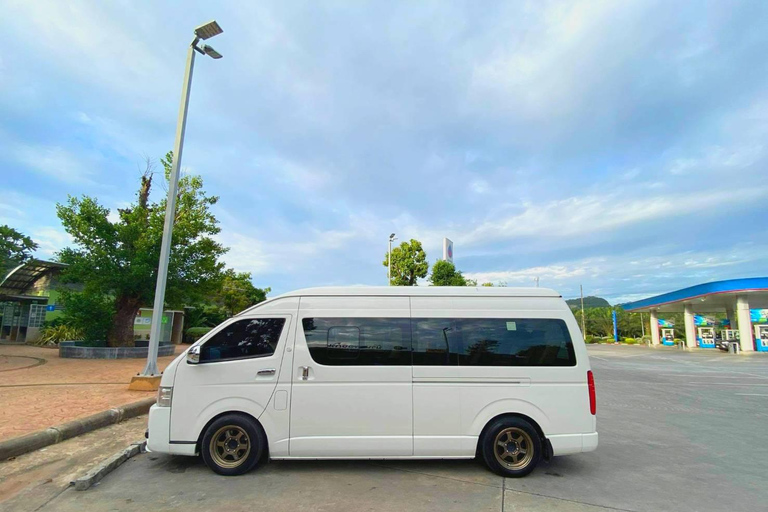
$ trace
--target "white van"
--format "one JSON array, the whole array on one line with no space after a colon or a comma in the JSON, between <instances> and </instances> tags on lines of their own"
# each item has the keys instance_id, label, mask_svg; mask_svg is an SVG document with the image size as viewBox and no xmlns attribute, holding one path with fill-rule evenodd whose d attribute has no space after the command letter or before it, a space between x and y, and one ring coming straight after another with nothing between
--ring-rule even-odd
<instances>
[{"instance_id":1,"label":"white van","mask_svg":"<svg viewBox=\"0 0 768 512\"><path fill-rule=\"evenodd\" d=\"M502 475L515 477L529 474L542 458L596 450L598 440L594 384L583 337L569 308L555 291L540 288L398 287L311 288L281 295L248 309L208 333L168 366L163 375L157 401L149 413L148 447L151 451L182 455L201 455L208 466L218 474L233 475L245 473L266 458L275 459L465 459L481 457L490 469Z\"/></svg>"}]
</instances>

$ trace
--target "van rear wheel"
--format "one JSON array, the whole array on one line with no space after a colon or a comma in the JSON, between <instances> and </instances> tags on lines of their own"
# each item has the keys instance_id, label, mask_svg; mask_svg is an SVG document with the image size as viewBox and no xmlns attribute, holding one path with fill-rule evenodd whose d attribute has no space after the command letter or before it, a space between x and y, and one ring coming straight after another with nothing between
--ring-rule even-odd
<instances>
[{"instance_id":1,"label":"van rear wheel","mask_svg":"<svg viewBox=\"0 0 768 512\"><path fill-rule=\"evenodd\" d=\"M542 440L535 428L527 421L521 418L513 417L497 419L487 428L481 442L481 452L486 465L497 474L507 477L522 477L528 475L538 464L542 457Z\"/></svg>"},{"instance_id":2,"label":"van rear wheel","mask_svg":"<svg viewBox=\"0 0 768 512\"><path fill-rule=\"evenodd\" d=\"M253 468L260 459L264 449L265 437L261 428L252 418L239 414L227 414L213 421L206 430L201 441L201 450L202 457L207 466L215 472L222 475L233 476L244 474Z\"/></svg>"}]
</instances>

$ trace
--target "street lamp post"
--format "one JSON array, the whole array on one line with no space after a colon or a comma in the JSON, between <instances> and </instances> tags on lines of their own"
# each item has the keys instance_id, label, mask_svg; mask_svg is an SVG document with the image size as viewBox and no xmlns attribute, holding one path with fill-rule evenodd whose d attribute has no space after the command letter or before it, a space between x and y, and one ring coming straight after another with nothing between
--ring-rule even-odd
<instances>
[{"instance_id":1,"label":"street lamp post","mask_svg":"<svg viewBox=\"0 0 768 512\"><path fill-rule=\"evenodd\" d=\"M172 164L159 262L147 359L143 372L132 379L130 389L156 389L159 383L160 375L157 365L157 358L162 325L162 319L171 247L173 225L174 221L178 186L191 83L196 52L218 59L223 56L207 44L199 46L199 42L215 36L224 32L215 20L197 27L194 31L195 36L188 49L179 113L178 117Z\"/></svg>"},{"instance_id":2,"label":"street lamp post","mask_svg":"<svg viewBox=\"0 0 768 512\"><path fill-rule=\"evenodd\" d=\"M389 238L388 264L388 286L391 286L391 263L392 243L393 241L397 240L395 237L395 233L392 233Z\"/></svg>"}]
</instances>

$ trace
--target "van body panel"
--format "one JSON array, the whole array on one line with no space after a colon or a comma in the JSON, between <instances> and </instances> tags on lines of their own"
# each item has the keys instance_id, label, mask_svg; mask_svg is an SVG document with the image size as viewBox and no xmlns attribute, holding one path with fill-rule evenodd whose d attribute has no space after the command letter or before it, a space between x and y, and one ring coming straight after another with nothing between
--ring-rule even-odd
<instances>
[{"instance_id":1,"label":"van body panel","mask_svg":"<svg viewBox=\"0 0 768 512\"><path fill-rule=\"evenodd\" d=\"M274 354L269 356L191 364L184 362L179 363L175 377L170 429L170 442L196 442L205 425L216 415L231 411L243 412L257 418L261 416L270 400L276 387L278 376L276 370L274 375L260 375L259 371L267 369L279 369L291 324L292 316L288 314L251 314L246 317L237 316L225 322L202 339L197 344L203 343L233 324L242 320L266 318L283 318L285 322Z\"/></svg>"},{"instance_id":2,"label":"van body panel","mask_svg":"<svg viewBox=\"0 0 768 512\"><path fill-rule=\"evenodd\" d=\"M411 366L378 366L328 365L318 364L311 356L304 333L303 320L316 317L375 318L409 318L408 297L343 297L301 297L293 363L293 375L290 423L290 455L298 457L398 455L405 456L413 454L411 372ZM307 367L307 379L303 378L304 367Z\"/></svg>"},{"instance_id":3,"label":"van body panel","mask_svg":"<svg viewBox=\"0 0 768 512\"><path fill-rule=\"evenodd\" d=\"M290 410L292 379L293 351L297 330L298 321L292 321L283 344L277 348L282 351L283 356L278 369L277 384L268 405L260 417L258 418L268 438L270 455L275 456L288 455L290 424ZM290 307L293 319L298 318L299 298L290 298L280 307ZM261 316L261 310L255 310L254 313L258 312Z\"/></svg>"}]
</instances>

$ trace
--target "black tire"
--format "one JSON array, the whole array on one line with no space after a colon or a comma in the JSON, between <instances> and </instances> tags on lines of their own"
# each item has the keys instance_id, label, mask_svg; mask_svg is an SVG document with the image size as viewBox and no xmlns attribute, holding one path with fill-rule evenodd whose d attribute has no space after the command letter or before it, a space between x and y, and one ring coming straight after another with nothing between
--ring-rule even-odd
<instances>
[{"instance_id":1,"label":"black tire","mask_svg":"<svg viewBox=\"0 0 768 512\"><path fill-rule=\"evenodd\" d=\"M486 428L481 441L480 451L483 459L488 468L501 476L517 478L526 476L533 471L543 457L543 445L542 440L536 429L526 420L516 417L504 417L494 421Z\"/></svg>"},{"instance_id":2,"label":"black tire","mask_svg":"<svg viewBox=\"0 0 768 512\"><path fill-rule=\"evenodd\" d=\"M231 413L222 416L211 423L205 431L201 442L200 451L205 464L216 473L227 476L234 476L243 474L249 471L257 464L265 450L266 442L266 437L260 425L250 417L241 414Z\"/></svg>"}]
</instances>

